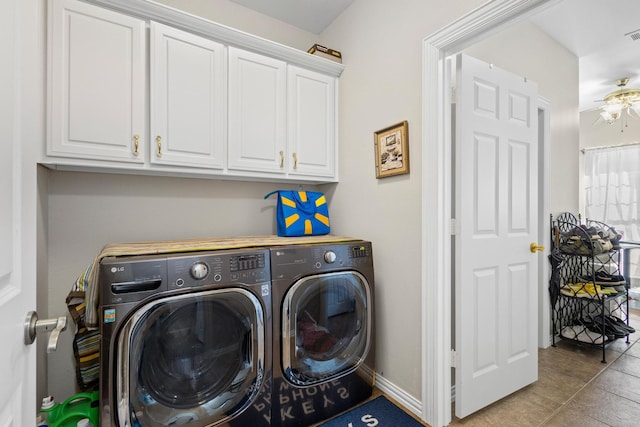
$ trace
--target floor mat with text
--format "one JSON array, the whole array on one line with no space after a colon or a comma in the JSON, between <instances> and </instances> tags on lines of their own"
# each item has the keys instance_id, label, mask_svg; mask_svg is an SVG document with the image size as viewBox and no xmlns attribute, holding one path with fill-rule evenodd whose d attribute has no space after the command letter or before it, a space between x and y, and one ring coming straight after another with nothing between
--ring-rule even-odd
<instances>
[{"instance_id":1,"label":"floor mat with text","mask_svg":"<svg viewBox=\"0 0 640 427\"><path fill-rule=\"evenodd\" d=\"M349 411L320 425L319 427L367 427L371 426L398 427L422 427L422 425L406 413L383 396L379 397Z\"/></svg>"}]
</instances>

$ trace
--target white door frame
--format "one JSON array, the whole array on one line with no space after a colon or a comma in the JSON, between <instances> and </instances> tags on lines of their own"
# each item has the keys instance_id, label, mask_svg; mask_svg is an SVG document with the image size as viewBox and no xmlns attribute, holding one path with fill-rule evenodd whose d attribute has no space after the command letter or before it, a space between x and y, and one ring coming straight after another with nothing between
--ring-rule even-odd
<instances>
[{"instance_id":1,"label":"white door frame","mask_svg":"<svg viewBox=\"0 0 640 427\"><path fill-rule=\"evenodd\" d=\"M500 30L503 25L540 10L542 6L549 6L561 0L494 0L473 11L423 40L422 88L423 92L422 147L422 159L423 170L432 172L422 174L422 352L422 418L433 427L448 425L451 420L451 293L451 245L450 241L452 185L451 180L451 149L450 112L449 76L446 70L446 57L454 54L485 37Z\"/></svg>"},{"instance_id":2,"label":"white door frame","mask_svg":"<svg viewBox=\"0 0 640 427\"><path fill-rule=\"evenodd\" d=\"M538 243L550 251L550 234L549 230L550 218L549 193L549 167L551 144L550 130L551 104L549 100L539 95L538 104L538 118L539 158L538 185L540 193L539 203L538 228L539 235ZM540 261L538 274L540 287L538 294L538 347L547 349L551 344L551 307L548 288L549 266L546 254Z\"/></svg>"}]
</instances>

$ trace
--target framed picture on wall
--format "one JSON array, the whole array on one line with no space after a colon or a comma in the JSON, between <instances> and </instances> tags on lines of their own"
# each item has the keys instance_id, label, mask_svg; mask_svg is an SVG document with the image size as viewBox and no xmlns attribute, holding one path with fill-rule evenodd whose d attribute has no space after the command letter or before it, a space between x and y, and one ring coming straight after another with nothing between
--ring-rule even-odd
<instances>
[{"instance_id":1,"label":"framed picture on wall","mask_svg":"<svg viewBox=\"0 0 640 427\"><path fill-rule=\"evenodd\" d=\"M409 156L408 133L408 122L404 121L374 132L375 160L376 178L382 178L409 173Z\"/></svg>"}]
</instances>

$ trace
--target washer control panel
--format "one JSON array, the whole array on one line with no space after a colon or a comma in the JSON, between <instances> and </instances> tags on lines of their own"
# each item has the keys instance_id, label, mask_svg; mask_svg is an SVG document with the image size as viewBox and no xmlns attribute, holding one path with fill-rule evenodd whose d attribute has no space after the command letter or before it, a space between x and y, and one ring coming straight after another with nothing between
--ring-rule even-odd
<instances>
[{"instance_id":1,"label":"washer control panel","mask_svg":"<svg viewBox=\"0 0 640 427\"><path fill-rule=\"evenodd\" d=\"M172 256L167 259L168 267L168 283L169 289L181 289L189 287L212 286L231 283L240 283L249 285L264 282L270 280L270 272L268 259L269 255L267 250L237 250L233 251L222 251L200 252Z\"/></svg>"},{"instance_id":2,"label":"washer control panel","mask_svg":"<svg viewBox=\"0 0 640 427\"><path fill-rule=\"evenodd\" d=\"M101 260L99 273L100 301L104 304L116 304L139 301L151 295L167 290L166 279L166 258L154 256L136 256L134 257L106 257Z\"/></svg>"},{"instance_id":3,"label":"washer control panel","mask_svg":"<svg viewBox=\"0 0 640 427\"><path fill-rule=\"evenodd\" d=\"M232 256L230 260L230 267L231 271L243 271L256 269L260 269L265 267L265 253L260 253L258 254L250 254L244 255Z\"/></svg>"}]
</instances>

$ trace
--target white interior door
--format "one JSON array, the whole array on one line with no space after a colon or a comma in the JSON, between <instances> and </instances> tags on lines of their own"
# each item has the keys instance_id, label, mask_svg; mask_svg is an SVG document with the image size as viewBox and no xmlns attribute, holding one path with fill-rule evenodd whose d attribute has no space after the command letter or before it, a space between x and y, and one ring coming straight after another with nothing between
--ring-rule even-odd
<instances>
[{"instance_id":1,"label":"white interior door","mask_svg":"<svg viewBox=\"0 0 640 427\"><path fill-rule=\"evenodd\" d=\"M29 264L35 270L35 253L31 253L30 263L26 263L23 254L35 251L35 240L29 241L33 234L24 232L23 221L30 221L35 214L35 205L31 214L25 214L23 206L31 206L34 191L23 192L23 177L35 172L35 160L30 167L23 163L23 136L27 131L23 121L23 93L28 83L22 76L23 56L34 51L25 48L25 34L22 25L32 5L20 0L10 0L3 3L0 19L0 86L0 174L0 344L0 424L4 426L30 426L35 424L35 346L25 346L23 325L27 312L35 308L35 273L25 274L25 265Z\"/></svg>"},{"instance_id":2,"label":"white interior door","mask_svg":"<svg viewBox=\"0 0 640 427\"><path fill-rule=\"evenodd\" d=\"M455 343L457 358L455 415L462 418L537 380L537 336L538 264L542 257L531 252L530 245L538 239L538 191L537 84L465 55L459 55L457 59L456 120L455 138L456 142L455 207L457 226L455 242Z\"/></svg>"}]
</instances>

